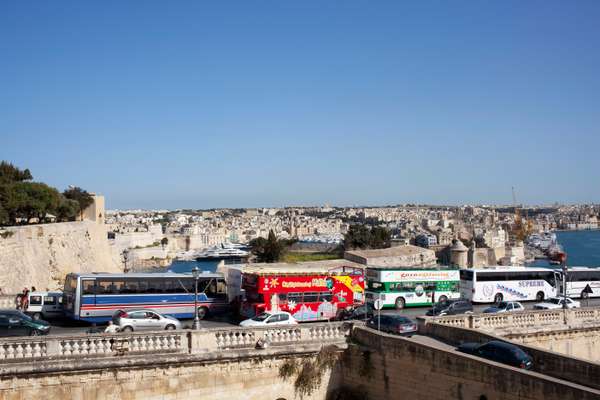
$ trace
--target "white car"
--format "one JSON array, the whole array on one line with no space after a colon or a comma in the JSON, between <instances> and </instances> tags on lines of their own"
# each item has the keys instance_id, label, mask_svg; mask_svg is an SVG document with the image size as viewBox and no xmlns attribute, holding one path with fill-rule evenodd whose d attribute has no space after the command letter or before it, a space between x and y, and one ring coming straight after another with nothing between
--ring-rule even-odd
<instances>
[{"instance_id":1,"label":"white car","mask_svg":"<svg viewBox=\"0 0 600 400\"><path fill-rule=\"evenodd\" d=\"M486 308L483 312L486 313L500 313L520 311L524 311L524 307L521 303L513 301L503 301L494 306Z\"/></svg>"},{"instance_id":2,"label":"white car","mask_svg":"<svg viewBox=\"0 0 600 400\"><path fill-rule=\"evenodd\" d=\"M120 332L130 332L144 330L169 330L182 329L182 325L180 321L173 317L160 314L152 310L144 309L137 309L133 310L118 310L113 316L112 321L118 328Z\"/></svg>"},{"instance_id":3,"label":"white car","mask_svg":"<svg viewBox=\"0 0 600 400\"><path fill-rule=\"evenodd\" d=\"M293 325L298 324L298 321L288 312L279 311L277 312L264 312L250 319L245 320L240 323L240 326L244 327L265 326L270 326Z\"/></svg>"},{"instance_id":4,"label":"white car","mask_svg":"<svg viewBox=\"0 0 600 400\"><path fill-rule=\"evenodd\" d=\"M564 300L561 298L556 297L552 297L541 303L535 304L533 308L536 309L541 310L562 309ZM566 305L568 309L575 308L580 308L581 306L579 301L576 301L570 298L566 298Z\"/></svg>"}]
</instances>

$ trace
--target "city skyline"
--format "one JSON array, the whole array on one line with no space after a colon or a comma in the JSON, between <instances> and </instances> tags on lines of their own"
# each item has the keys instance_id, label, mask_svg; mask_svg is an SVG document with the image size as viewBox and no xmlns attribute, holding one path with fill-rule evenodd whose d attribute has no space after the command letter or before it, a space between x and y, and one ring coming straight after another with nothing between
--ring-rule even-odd
<instances>
[{"instance_id":1,"label":"city skyline","mask_svg":"<svg viewBox=\"0 0 600 400\"><path fill-rule=\"evenodd\" d=\"M62 189L73 184L106 196L108 209L152 209L274 207L293 205L382 206L388 204L512 204L511 186L516 188L518 204L597 203L600 196L597 150L600 144L600 76L599 31L600 4L592 1L574 3L549 2L457 3L346 3L342 5L262 3L198 4L189 2L171 6L151 1L142 7L118 3L89 4L11 3L0 5L0 44L4 57L0 65L2 158L31 171L35 179Z\"/></svg>"}]
</instances>

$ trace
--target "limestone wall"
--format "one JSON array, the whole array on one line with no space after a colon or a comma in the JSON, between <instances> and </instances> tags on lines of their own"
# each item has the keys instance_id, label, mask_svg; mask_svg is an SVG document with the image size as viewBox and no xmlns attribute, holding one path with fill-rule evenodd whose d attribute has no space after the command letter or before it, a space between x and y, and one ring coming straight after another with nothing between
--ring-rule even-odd
<instances>
[{"instance_id":1,"label":"limestone wall","mask_svg":"<svg viewBox=\"0 0 600 400\"><path fill-rule=\"evenodd\" d=\"M111 257L108 245L106 227L93 221L82 221L7 228L7 231L13 232L12 236L4 238L0 237L0 286L4 293L15 293L21 291L24 286L35 286L38 290L63 288L65 274L69 272L120 272L119 268Z\"/></svg>"},{"instance_id":2,"label":"limestone wall","mask_svg":"<svg viewBox=\"0 0 600 400\"><path fill-rule=\"evenodd\" d=\"M15 400L48 399L71 399L90 400L103 399L128 400L133 399L154 400L186 399L195 400L235 399L256 400L297 399L293 379L284 380L279 375L280 368L287 358L281 357L267 357L205 363L183 363L160 366L152 366L150 362L146 367L116 368L109 368L93 371L87 370L65 374L32 374L26 377L13 379L8 378L0 381L0 398ZM325 400L330 378L329 372L322 377L322 382L310 396L305 396L304 400Z\"/></svg>"},{"instance_id":3,"label":"limestone wall","mask_svg":"<svg viewBox=\"0 0 600 400\"><path fill-rule=\"evenodd\" d=\"M554 377L567 380L600 390L600 364L573 357L580 354L570 354L565 351L559 352L568 348L575 353L597 354L597 347L593 348L590 342L585 341L591 339L597 344L598 328L582 329L576 329L566 332L543 331L536 334L496 336L489 333L463 327L458 327L432 323L427 323L423 317L420 321L419 331L426 333L445 342L456 345L466 342L486 343L491 340L510 341L515 342L532 357L534 366L533 370Z\"/></svg>"},{"instance_id":4,"label":"limestone wall","mask_svg":"<svg viewBox=\"0 0 600 400\"><path fill-rule=\"evenodd\" d=\"M360 398L373 400L412 399L478 399L497 400L522 399L569 400L600 399L600 392L539 374L485 361L473 356L421 344L401 337L382 334L363 328L355 328L351 337L361 346L352 346L347 350L343 363L343 374L341 378L341 389L361 394Z\"/></svg>"}]
</instances>

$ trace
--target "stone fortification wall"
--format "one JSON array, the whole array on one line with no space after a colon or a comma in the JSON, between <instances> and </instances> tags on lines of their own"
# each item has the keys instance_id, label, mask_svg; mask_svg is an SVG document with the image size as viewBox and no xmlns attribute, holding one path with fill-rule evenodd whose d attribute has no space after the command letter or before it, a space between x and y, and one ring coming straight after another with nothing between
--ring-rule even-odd
<instances>
[{"instance_id":1,"label":"stone fortification wall","mask_svg":"<svg viewBox=\"0 0 600 400\"><path fill-rule=\"evenodd\" d=\"M0 238L0 286L4 293L16 293L21 291L24 286L35 286L38 290L62 288L65 275L70 272L120 272L119 268L112 258L108 246L106 226L90 221L48 224L6 228L12 235Z\"/></svg>"},{"instance_id":2,"label":"stone fortification wall","mask_svg":"<svg viewBox=\"0 0 600 400\"><path fill-rule=\"evenodd\" d=\"M371 400L408 399L477 399L497 400L519 399L572 400L595 399L600 398L600 391L587 388L532 372L482 360L476 357L419 343L400 337L378 333L365 328L355 328L352 333L352 339L361 346L350 346L342 363L343 369L341 390L361 393L361 397Z\"/></svg>"},{"instance_id":3,"label":"stone fortification wall","mask_svg":"<svg viewBox=\"0 0 600 400\"><path fill-rule=\"evenodd\" d=\"M516 343L533 358L534 371L558 378L564 379L600 390L600 364L572 357L572 355L566 356L557 352L545 350L546 346L540 346L535 342L527 342L516 340L510 335L502 337L472 329L446 325L430 322L431 318L424 317L419 319L419 331L430 335L448 343L456 345L467 342L485 343L491 340L498 340ZM576 347L579 341L577 335L581 333L583 329L573 330L570 338L565 332L561 333L563 341L552 332L544 331L537 335L545 342L558 342L563 346ZM597 338L598 328L590 328L582 340L591 336L589 331L594 331ZM588 346L582 346L585 350Z\"/></svg>"}]
</instances>

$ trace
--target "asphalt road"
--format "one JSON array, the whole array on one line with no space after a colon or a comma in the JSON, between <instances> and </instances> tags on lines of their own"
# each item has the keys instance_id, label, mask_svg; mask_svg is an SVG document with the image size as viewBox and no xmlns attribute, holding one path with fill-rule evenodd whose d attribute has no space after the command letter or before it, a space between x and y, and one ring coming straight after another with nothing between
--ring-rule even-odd
<instances>
[{"instance_id":1,"label":"asphalt road","mask_svg":"<svg viewBox=\"0 0 600 400\"><path fill-rule=\"evenodd\" d=\"M90 325L86 324L79 324L68 321L50 321L52 325L51 335L85 334L90 329ZM386 309L381 311L382 315L388 314L395 315L403 315L411 318L415 318L419 316L424 316L429 307L416 307L412 308L406 308L402 310ZM204 328L213 328L237 326L237 324L224 318L217 320L202 320L200 325ZM582 300L582 307L588 306L593 307L600 306L600 299ZM491 304L474 305L474 313L481 313L486 308L490 307ZM193 319L181 320L185 329L190 329L193 323ZM521 302L526 309L533 309L533 305L538 302Z\"/></svg>"}]
</instances>

